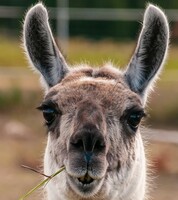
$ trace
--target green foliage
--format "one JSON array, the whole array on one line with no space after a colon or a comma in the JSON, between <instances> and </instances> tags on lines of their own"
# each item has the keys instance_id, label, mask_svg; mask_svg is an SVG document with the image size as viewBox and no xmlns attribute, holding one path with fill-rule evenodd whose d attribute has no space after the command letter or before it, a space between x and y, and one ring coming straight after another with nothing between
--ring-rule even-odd
<instances>
[{"instance_id":1,"label":"green foliage","mask_svg":"<svg viewBox=\"0 0 178 200\"><path fill-rule=\"evenodd\" d=\"M70 24L70 36L79 36L91 38L95 39L112 38L119 40L136 38L137 36L139 24L138 22L129 21L125 22L121 21L90 21L76 20L72 21L71 19ZM84 8L145 8L147 2L142 0L101 0L68 0L69 4L69 7ZM18 35L22 28L22 23L24 15L23 15L18 19L0 19L0 26L1 32ZM28 1L14 0L1 0L0 5L11 6L20 6L24 8L24 14L27 9L39 1L33 0ZM178 9L178 0L161 1L163 0L152 0L151 3L158 5L164 9L168 9L170 8L174 9ZM43 0L44 4L48 7L56 7L58 1L60 4L60 0ZM56 20L51 20L51 24L53 25L54 32L56 32Z\"/></svg>"},{"instance_id":2,"label":"green foliage","mask_svg":"<svg viewBox=\"0 0 178 200\"><path fill-rule=\"evenodd\" d=\"M120 1L116 0L109 0L111 1L105 0L77 0L75 1L69 0L69 6L71 7L75 7L92 8L111 8L128 7L128 0L123 1L125 0Z\"/></svg>"},{"instance_id":3,"label":"green foliage","mask_svg":"<svg viewBox=\"0 0 178 200\"><path fill-rule=\"evenodd\" d=\"M120 21L87 21L87 24L86 21L71 21L70 24L70 35L75 36L83 36L81 37L96 39L96 40L100 39L100 40L104 38L104 37L109 38L111 38L119 41L124 39L125 41L129 39L132 39L137 37L137 29L138 31L140 25L138 22Z\"/></svg>"},{"instance_id":4,"label":"green foliage","mask_svg":"<svg viewBox=\"0 0 178 200\"><path fill-rule=\"evenodd\" d=\"M1 0L0 5L7 6L17 6L24 7L28 7L37 3L38 2L40 1L37 0L22 0L24 1L20 0ZM56 2L56 0L43 0L40 2L44 2L47 6L55 6Z\"/></svg>"},{"instance_id":5,"label":"green foliage","mask_svg":"<svg viewBox=\"0 0 178 200\"><path fill-rule=\"evenodd\" d=\"M23 66L27 65L27 63L25 59L25 57L23 53L23 49L21 47L21 42L16 39L15 39L11 37L0 36L0 53L0 65L1 67L16 66Z\"/></svg>"},{"instance_id":6,"label":"green foliage","mask_svg":"<svg viewBox=\"0 0 178 200\"><path fill-rule=\"evenodd\" d=\"M10 107L15 105L16 105L16 106L20 104L22 101L22 93L19 88L13 88L8 91L0 91L0 110L4 110L9 109L9 105Z\"/></svg>"}]
</instances>

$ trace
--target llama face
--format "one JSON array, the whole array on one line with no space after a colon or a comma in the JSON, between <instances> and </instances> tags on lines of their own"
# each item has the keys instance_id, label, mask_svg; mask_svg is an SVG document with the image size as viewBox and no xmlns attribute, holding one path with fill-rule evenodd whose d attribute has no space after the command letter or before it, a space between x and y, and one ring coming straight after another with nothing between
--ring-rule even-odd
<instances>
[{"instance_id":1,"label":"llama face","mask_svg":"<svg viewBox=\"0 0 178 200\"><path fill-rule=\"evenodd\" d=\"M137 136L138 125L144 114L142 103L140 97L130 90L128 86L124 82L122 74L117 73L117 79L111 75L111 68L102 68L98 71L91 68L85 68L70 73L58 84L50 89L43 102L40 108L45 114L51 140L50 148L53 164L58 167L64 165L66 168L66 179L71 188L77 193L82 196L92 196L98 192L107 178L108 171L115 170L119 173L123 173L122 168L127 167L128 171L125 171L126 174L121 174L123 179L119 181L123 182L129 170L135 162L135 157L137 157L135 150L135 140ZM50 118L51 114L52 109L56 114ZM46 113L50 110L49 114Z\"/></svg>"},{"instance_id":2,"label":"llama face","mask_svg":"<svg viewBox=\"0 0 178 200\"><path fill-rule=\"evenodd\" d=\"M36 4L27 14L24 25L24 45L29 59L35 67L41 74L47 86L45 97L39 109L42 110L48 129L48 141L45 154L44 165L45 174L51 174L57 171L60 167L64 165L66 169L64 173L50 182L47 187L49 199L88 199L92 200L103 199L131 199L142 200L145 192L145 179L146 175L144 151L141 137L139 131L139 125L141 120L145 114L144 109L148 92L165 59L167 51L169 35L168 24L164 13L157 7L149 5L144 16L143 27L134 53L125 71L120 71L109 65L96 69L89 67L79 67L70 69L67 65L62 55L59 51L53 39L49 25L47 12L42 4Z\"/></svg>"}]
</instances>

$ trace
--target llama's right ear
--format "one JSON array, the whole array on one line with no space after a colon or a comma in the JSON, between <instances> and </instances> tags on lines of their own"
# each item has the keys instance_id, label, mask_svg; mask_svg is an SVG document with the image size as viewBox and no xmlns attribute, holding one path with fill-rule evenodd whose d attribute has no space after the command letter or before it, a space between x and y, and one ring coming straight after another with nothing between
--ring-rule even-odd
<instances>
[{"instance_id":1,"label":"llama's right ear","mask_svg":"<svg viewBox=\"0 0 178 200\"><path fill-rule=\"evenodd\" d=\"M51 87L59 83L68 71L68 67L53 38L48 21L48 14L46 8L40 3L33 7L27 12L24 23L23 37L25 50L27 54L30 61L41 74L48 86L49 87Z\"/></svg>"}]
</instances>

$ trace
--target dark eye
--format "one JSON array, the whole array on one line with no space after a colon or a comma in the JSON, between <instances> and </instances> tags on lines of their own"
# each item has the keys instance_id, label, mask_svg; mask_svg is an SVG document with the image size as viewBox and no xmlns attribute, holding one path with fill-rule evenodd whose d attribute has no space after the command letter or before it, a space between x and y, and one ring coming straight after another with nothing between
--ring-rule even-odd
<instances>
[{"instance_id":1,"label":"dark eye","mask_svg":"<svg viewBox=\"0 0 178 200\"><path fill-rule=\"evenodd\" d=\"M45 120L46 125L49 126L50 126L59 114L61 115L61 111L58 108L57 104L55 104L55 103L51 101L46 101L48 102L44 102L38 107L37 108L37 109L43 112L43 116Z\"/></svg>"},{"instance_id":2,"label":"dark eye","mask_svg":"<svg viewBox=\"0 0 178 200\"><path fill-rule=\"evenodd\" d=\"M41 111L43 111L43 115L47 125L49 125L55 120L57 113L55 109L51 108L46 108Z\"/></svg>"},{"instance_id":3,"label":"dark eye","mask_svg":"<svg viewBox=\"0 0 178 200\"><path fill-rule=\"evenodd\" d=\"M143 113L145 112L133 112L129 114L127 119L127 123L130 127L132 130L136 131L136 129L137 129L142 118L145 114Z\"/></svg>"}]
</instances>

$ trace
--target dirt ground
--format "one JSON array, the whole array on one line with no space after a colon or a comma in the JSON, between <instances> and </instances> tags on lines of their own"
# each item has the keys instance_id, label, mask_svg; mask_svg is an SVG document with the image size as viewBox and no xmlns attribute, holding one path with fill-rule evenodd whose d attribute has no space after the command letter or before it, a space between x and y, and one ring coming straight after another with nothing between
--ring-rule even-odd
<instances>
[{"instance_id":1,"label":"dirt ground","mask_svg":"<svg viewBox=\"0 0 178 200\"><path fill-rule=\"evenodd\" d=\"M1 200L18 200L21 195L25 193L37 184L42 178L41 176L28 170L21 168L22 164L30 166L36 168L40 168L42 165L43 149L44 151L46 140L45 129L42 125L42 120L40 120L40 114L35 113L35 118L31 116L33 119L30 121L24 117L22 121L14 120L12 115L10 119L0 115L0 125L1 129L0 142L0 197ZM152 161L154 161L154 171L156 168L159 173L155 173L152 175L151 188L152 188L151 192L152 200L178 200L178 174L175 168L168 164L172 162L178 166L178 146L166 144L149 142L147 146L149 149L149 156ZM38 200L43 199L43 194L41 190L40 190L30 197L28 199ZM170 159L168 154L165 157L165 152L170 152L170 154L173 154ZM38 125L34 122L37 121L41 121ZM30 126L31 123L34 126Z\"/></svg>"}]
</instances>

